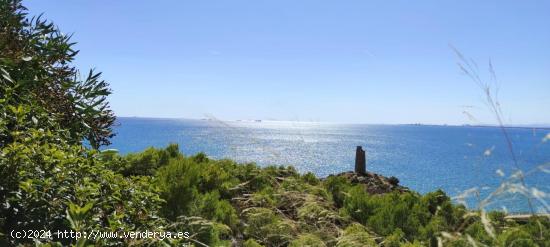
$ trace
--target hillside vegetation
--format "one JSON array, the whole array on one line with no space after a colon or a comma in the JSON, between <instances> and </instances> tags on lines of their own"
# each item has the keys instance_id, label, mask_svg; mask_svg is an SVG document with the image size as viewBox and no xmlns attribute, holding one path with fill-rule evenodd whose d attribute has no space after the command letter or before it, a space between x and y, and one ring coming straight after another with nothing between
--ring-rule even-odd
<instances>
[{"instance_id":1,"label":"hillside vegetation","mask_svg":"<svg viewBox=\"0 0 550 247\"><path fill-rule=\"evenodd\" d=\"M98 151L100 146L109 144L115 119L106 99L110 92L108 84L100 79L100 74L92 71L83 75L71 64L78 51L73 50L74 43L51 23L40 18L28 18L19 0L0 0L0 246L180 246L185 243L198 246L439 246L550 246L550 223L547 218L534 217L522 224L506 220L501 212L486 213L466 210L463 206L455 205L443 191L421 195L398 185L398 181L371 174L363 178L347 173L320 179L311 173L299 174L294 168L273 166L261 168L253 164L239 164L230 160L212 160L204 154L184 155L175 143L161 149L150 148L139 153L122 155L113 150ZM14 238L11 233L28 230L89 232L93 230L108 232L139 231L190 232L189 238L175 239L141 238L110 238L96 239L78 238Z\"/></svg>"}]
</instances>

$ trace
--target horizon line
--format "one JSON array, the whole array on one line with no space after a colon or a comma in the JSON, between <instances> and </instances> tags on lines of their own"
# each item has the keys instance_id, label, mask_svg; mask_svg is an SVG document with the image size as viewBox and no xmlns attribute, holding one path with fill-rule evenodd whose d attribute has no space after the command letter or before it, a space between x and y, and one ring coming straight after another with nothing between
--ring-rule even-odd
<instances>
[{"instance_id":1,"label":"horizon line","mask_svg":"<svg viewBox=\"0 0 550 247\"><path fill-rule=\"evenodd\" d=\"M350 122L319 121L295 120L262 119L229 119L231 120L208 117L201 118L179 117L161 117L139 116L115 116L118 118L138 118L145 119L168 120L184 120L207 121L234 122L274 122L305 123L334 124L361 125L403 125L426 126L436 126L459 127L493 127L516 128L541 129L550 129L550 123L524 124L505 124L501 126L497 124L483 124L485 123L473 124L465 123L459 124L437 123L424 123L420 122L406 123L382 123Z\"/></svg>"}]
</instances>

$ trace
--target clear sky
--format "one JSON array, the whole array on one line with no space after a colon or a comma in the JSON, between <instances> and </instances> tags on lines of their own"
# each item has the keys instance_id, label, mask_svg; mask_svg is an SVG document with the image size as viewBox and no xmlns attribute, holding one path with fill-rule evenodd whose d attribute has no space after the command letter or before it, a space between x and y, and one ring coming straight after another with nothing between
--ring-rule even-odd
<instances>
[{"instance_id":1,"label":"clear sky","mask_svg":"<svg viewBox=\"0 0 550 247\"><path fill-rule=\"evenodd\" d=\"M59 0L53 1L34 0L25 2L31 14L43 13L66 33L74 33L73 39L81 51L76 62L80 69L96 68L104 73L114 92L109 101L118 116L202 118L208 115L226 120L241 119L260 119L368 123L432 123L436 124L495 123L484 104L481 90L459 71L455 55L448 44L455 46L478 63L484 77L491 59L500 80L500 99L507 122L513 124L529 124L550 123L550 1L444 1L374 1L264 0L199 1ZM477 119L473 122L463 111L467 111Z\"/></svg>"}]
</instances>

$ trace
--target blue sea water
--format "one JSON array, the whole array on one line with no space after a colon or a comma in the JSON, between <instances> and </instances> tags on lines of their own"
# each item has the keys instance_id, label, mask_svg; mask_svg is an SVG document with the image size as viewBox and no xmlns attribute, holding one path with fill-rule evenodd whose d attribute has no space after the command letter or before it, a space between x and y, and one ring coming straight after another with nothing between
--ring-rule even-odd
<instances>
[{"instance_id":1,"label":"blue sea water","mask_svg":"<svg viewBox=\"0 0 550 247\"><path fill-rule=\"evenodd\" d=\"M228 158L243 162L255 162L260 165L293 165L301 173L310 172L323 177L345 171L353 170L356 146L363 146L367 153L367 169L380 174L399 178L401 184L421 193L442 189L453 197L474 191L480 192L471 194L467 201L469 208L475 208L480 199L486 198L502 184L508 181L513 185L521 185L517 179L509 179L517 171L501 128L491 127L402 125L373 125L285 122L252 122L133 118L119 118L113 143L109 148L117 149L122 153L137 152L151 146L164 148L169 142L178 143L182 152L190 155L201 151L213 158ZM550 142L542 141L550 130L522 128L509 128L508 131L519 166L525 175L526 188L512 186L511 191L530 193L536 212L547 212L548 208L545 204L546 194L550 194ZM505 209L511 212L529 212L528 200L519 193L509 193L489 201L488 209Z\"/></svg>"}]
</instances>

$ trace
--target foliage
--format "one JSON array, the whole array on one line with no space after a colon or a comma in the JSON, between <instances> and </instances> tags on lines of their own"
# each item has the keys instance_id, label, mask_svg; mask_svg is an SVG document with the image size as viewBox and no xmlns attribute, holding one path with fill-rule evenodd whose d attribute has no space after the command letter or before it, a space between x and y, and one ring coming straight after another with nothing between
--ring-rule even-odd
<instances>
[{"instance_id":1,"label":"foliage","mask_svg":"<svg viewBox=\"0 0 550 247\"><path fill-rule=\"evenodd\" d=\"M159 229L192 232L191 240L214 246L226 246L236 241L242 245L291 246L309 245L322 246L436 246L441 237L446 246L469 246L472 241L480 245L493 245L520 244L524 246L547 246L550 224L546 218L534 219L523 225L507 221L501 211L487 214L496 232L496 238L487 233L480 214L452 204L443 191L437 191L423 195L411 192L398 192L372 195L361 185L354 185L344 177L334 176L324 179L305 179L292 168L275 166L263 168L250 164L238 164L232 161L197 158L202 155L185 156L179 152L177 146L171 145L166 148L151 148L139 153L121 156L112 151L99 152L66 143L52 132L34 130L18 135L14 142L2 149L2 174L6 177L16 169L18 176L3 181L4 197L11 207L2 209L3 233L15 226L62 229L110 229L114 230ZM148 166L135 166L130 164L142 164L145 159L153 169L141 175L132 169ZM130 242L117 242L104 240L105 244L133 244ZM447 239L445 232L462 232ZM174 240L165 242L176 245L184 243ZM16 225L10 217L16 217L21 226Z\"/></svg>"},{"instance_id":2,"label":"foliage","mask_svg":"<svg viewBox=\"0 0 550 247\"><path fill-rule=\"evenodd\" d=\"M72 64L77 52L73 49L74 43L53 24L39 17L28 19L20 0L6 0L0 2L0 174L0 245L31 244L33 239L12 239L7 237L12 230L78 230L128 231L161 229L164 221L158 215L162 202L155 187L151 186L151 177L125 177L109 169L112 165L99 151L83 146L84 140L96 149L101 145L109 143L109 138L113 136L111 127L116 119L105 98L111 93L108 84L100 79L100 74L90 71L84 79L80 79L80 73ZM88 244L109 245L153 243L157 240L110 239L92 240L79 239L76 244L83 245ZM49 242L53 245L75 243L76 239L58 239L54 235L51 240L34 240L44 242Z\"/></svg>"},{"instance_id":3,"label":"foliage","mask_svg":"<svg viewBox=\"0 0 550 247\"><path fill-rule=\"evenodd\" d=\"M319 180L313 173L309 172L302 176L302 177L305 182L311 185L318 185L320 181Z\"/></svg>"},{"instance_id":4,"label":"foliage","mask_svg":"<svg viewBox=\"0 0 550 247\"><path fill-rule=\"evenodd\" d=\"M28 106L32 114L26 120L30 123L52 130L51 125L57 126L66 131L70 137L67 141L74 143L80 143L85 137L93 147L97 148L101 145L110 143L108 139L114 135L111 128L115 120L114 113L110 110L106 97L111 93L107 83L99 78L101 74L91 70L84 79L80 79L80 73L72 64L78 52L73 48L75 43L70 40L71 36L62 33L54 24L39 17L28 19L25 8L19 0L5 0L0 2L0 79L0 101L3 106L0 112L4 121L3 125L13 130L16 125L19 131L24 131L29 128L29 124L19 125L15 122L16 114L13 110L5 108L17 108L22 105ZM14 140L11 132L3 132L0 136L0 144L4 145Z\"/></svg>"},{"instance_id":5,"label":"foliage","mask_svg":"<svg viewBox=\"0 0 550 247\"><path fill-rule=\"evenodd\" d=\"M331 195L333 200L337 207L342 207L346 196L347 191L351 188L351 185L349 181L343 177L339 176L330 176L325 180L324 185L327 190Z\"/></svg>"},{"instance_id":6,"label":"foliage","mask_svg":"<svg viewBox=\"0 0 550 247\"><path fill-rule=\"evenodd\" d=\"M290 221L281 217L271 210L264 208L251 208L243 212L248 225L245 229L244 233L249 236L253 237L261 242L270 246L277 246L287 244L293 237L296 226Z\"/></svg>"},{"instance_id":7,"label":"foliage","mask_svg":"<svg viewBox=\"0 0 550 247\"><path fill-rule=\"evenodd\" d=\"M326 246L324 242L319 237L312 234L302 234L304 235L299 235L296 239L291 242L290 241L289 247L324 247Z\"/></svg>"},{"instance_id":8,"label":"foliage","mask_svg":"<svg viewBox=\"0 0 550 247\"><path fill-rule=\"evenodd\" d=\"M351 247L372 246L377 246L376 242L374 241L374 237L368 232L367 228L359 224L355 223L347 227L344 231L343 235L339 239L336 245L338 247Z\"/></svg>"},{"instance_id":9,"label":"foliage","mask_svg":"<svg viewBox=\"0 0 550 247\"><path fill-rule=\"evenodd\" d=\"M179 148L178 144L170 144L164 149L155 149L153 146L147 149L140 153L130 154L125 157L124 162L119 163L118 167L113 168L126 176L137 175L145 175L149 176L153 175L156 170L160 167L167 165L170 158L175 158L182 155L179 152Z\"/></svg>"},{"instance_id":10,"label":"foliage","mask_svg":"<svg viewBox=\"0 0 550 247\"><path fill-rule=\"evenodd\" d=\"M387 236L383 242L383 246L386 247L399 247L401 244L405 236L405 235L401 229L399 228L397 228L391 235Z\"/></svg>"},{"instance_id":11,"label":"foliage","mask_svg":"<svg viewBox=\"0 0 550 247\"><path fill-rule=\"evenodd\" d=\"M186 231L191 233L190 239L187 239L191 241L182 240L184 241L175 241L171 244L174 246L179 246L185 243L191 242L195 243L199 246L209 245L210 246L230 246L229 240L224 240L231 234L231 230L226 225L215 222L201 217L195 216L180 216L176 221L168 226L167 227L168 230L183 232Z\"/></svg>"},{"instance_id":12,"label":"foliage","mask_svg":"<svg viewBox=\"0 0 550 247\"><path fill-rule=\"evenodd\" d=\"M218 191L215 190L204 194L200 194L196 201L192 206L190 213L192 215L200 215L214 221L222 223L228 226L233 228L237 227L238 216L237 216L236 211L232 206L228 200L221 199Z\"/></svg>"},{"instance_id":13,"label":"foliage","mask_svg":"<svg viewBox=\"0 0 550 247\"><path fill-rule=\"evenodd\" d=\"M188 215L190 205L198 196L198 192L196 186L199 180L199 170L197 166L192 165L193 163L188 159L172 159L167 166L161 167L157 172L157 177L155 183L161 192L161 196L166 202L162 210L164 216L174 221L178 216Z\"/></svg>"},{"instance_id":14,"label":"foliage","mask_svg":"<svg viewBox=\"0 0 550 247\"><path fill-rule=\"evenodd\" d=\"M1 194L3 205L0 209L0 229L4 232L15 230L80 230L95 230L114 231L156 229L163 222L158 217L158 211L162 202L154 188L149 186L152 182L146 177L126 178L106 168L105 164L97 159L98 152L58 141L53 133L39 130L29 130L26 134L18 136L12 143L2 148L0 158L0 174L7 179L0 180ZM101 242L113 244L124 240L97 240ZM30 241L23 239L11 239L8 241ZM71 240L58 239L64 243Z\"/></svg>"},{"instance_id":15,"label":"foliage","mask_svg":"<svg viewBox=\"0 0 550 247\"><path fill-rule=\"evenodd\" d=\"M349 195L344 202L344 207L349 214L360 223L367 225L373 229L373 231L383 236L390 236L395 235L391 238L406 239L410 241L417 240L426 243L435 244L439 233L445 231L450 231L459 225L463 223L464 209L460 206L452 206L450 199L444 192L440 191L429 193L423 196L413 193L392 193L380 195L370 195L360 186L354 186L348 191ZM473 232L479 233L474 222L466 228L466 232L471 232L471 235L481 238L485 236L481 233L476 236ZM396 241L389 239L387 243L391 242L394 246Z\"/></svg>"},{"instance_id":16,"label":"foliage","mask_svg":"<svg viewBox=\"0 0 550 247\"><path fill-rule=\"evenodd\" d=\"M393 184L391 185L397 186L399 183L400 182L399 179L393 176L391 176L388 180L390 184Z\"/></svg>"}]
</instances>

